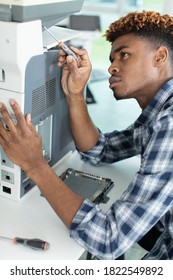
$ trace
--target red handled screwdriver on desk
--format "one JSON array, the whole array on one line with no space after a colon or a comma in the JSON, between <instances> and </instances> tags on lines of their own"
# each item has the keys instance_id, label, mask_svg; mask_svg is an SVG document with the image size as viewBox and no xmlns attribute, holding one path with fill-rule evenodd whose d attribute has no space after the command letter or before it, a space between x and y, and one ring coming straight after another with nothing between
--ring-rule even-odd
<instances>
[{"instance_id":1,"label":"red handled screwdriver on desk","mask_svg":"<svg viewBox=\"0 0 173 280\"><path fill-rule=\"evenodd\" d=\"M1 236L0 235L0 239L4 239L13 241L14 244L19 244L23 245L27 247L29 247L36 250L43 250L45 251L49 249L50 245L49 243L40 239L35 239L37 238L31 239L29 239L17 237L12 238Z\"/></svg>"},{"instance_id":2,"label":"red handled screwdriver on desk","mask_svg":"<svg viewBox=\"0 0 173 280\"><path fill-rule=\"evenodd\" d=\"M64 50L67 55L72 55L77 61L77 56L66 44L61 41L58 41L56 38L49 29L48 29L43 25L42 25L44 29L48 32L53 39L57 42L59 47Z\"/></svg>"}]
</instances>

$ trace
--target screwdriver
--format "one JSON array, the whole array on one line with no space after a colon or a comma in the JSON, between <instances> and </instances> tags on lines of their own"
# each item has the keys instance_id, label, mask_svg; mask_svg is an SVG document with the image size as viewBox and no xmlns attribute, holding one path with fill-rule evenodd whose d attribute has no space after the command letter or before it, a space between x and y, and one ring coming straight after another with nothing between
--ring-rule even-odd
<instances>
[{"instance_id":1,"label":"screwdriver","mask_svg":"<svg viewBox=\"0 0 173 280\"><path fill-rule=\"evenodd\" d=\"M40 239L35 239L37 238L31 239L22 238L18 237L10 238L8 237L0 236L1 239L12 240L14 244L17 244L18 243L36 250L43 250L45 251L49 249L50 245L49 243Z\"/></svg>"},{"instance_id":2,"label":"screwdriver","mask_svg":"<svg viewBox=\"0 0 173 280\"><path fill-rule=\"evenodd\" d=\"M58 41L54 35L53 35L51 31L50 33L50 30L45 27L46 26L42 25L45 30L49 33L51 37L55 39L55 40L58 44L59 47L64 50L67 55L72 55L77 61L77 55L71 50L70 49L66 44L61 41Z\"/></svg>"}]
</instances>

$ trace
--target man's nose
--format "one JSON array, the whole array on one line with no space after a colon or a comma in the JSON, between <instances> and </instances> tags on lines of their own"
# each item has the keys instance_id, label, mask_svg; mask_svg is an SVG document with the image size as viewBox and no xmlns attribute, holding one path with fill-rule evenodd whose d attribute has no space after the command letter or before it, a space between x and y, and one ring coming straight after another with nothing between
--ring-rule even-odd
<instances>
[{"instance_id":1,"label":"man's nose","mask_svg":"<svg viewBox=\"0 0 173 280\"><path fill-rule=\"evenodd\" d=\"M108 71L112 76L115 72L116 73L120 71L119 70L118 66L114 63L113 63L109 66Z\"/></svg>"}]
</instances>

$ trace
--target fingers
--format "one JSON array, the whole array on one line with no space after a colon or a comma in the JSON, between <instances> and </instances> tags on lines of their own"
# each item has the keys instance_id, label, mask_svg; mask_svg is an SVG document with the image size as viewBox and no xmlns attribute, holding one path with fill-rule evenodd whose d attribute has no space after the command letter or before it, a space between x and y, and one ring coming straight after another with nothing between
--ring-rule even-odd
<instances>
[{"instance_id":1,"label":"fingers","mask_svg":"<svg viewBox=\"0 0 173 280\"><path fill-rule=\"evenodd\" d=\"M87 51L84 49L78 49L72 46L70 48L77 56L79 60L88 60L89 62L89 57ZM58 52L59 56L57 64L57 66L61 67L63 64L67 62L67 58L71 57L75 60L73 61L77 61L73 58L73 56L68 55L67 57L66 53L62 50L59 50Z\"/></svg>"},{"instance_id":2,"label":"fingers","mask_svg":"<svg viewBox=\"0 0 173 280\"><path fill-rule=\"evenodd\" d=\"M17 122L19 126L25 126L26 124L25 120L24 115L21 110L19 105L18 104L14 99L10 99L10 100L9 102L12 109L15 115Z\"/></svg>"},{"instance_id":3,"label":"fingers","mask_svg":"<svg viewBox=\"0 0 173 280\"><path fill-rule=\"evenodd\" d=\"M3 119L2 121L2 117L0 117L0 144L2 145L4 138L4 133L5 129Z\"/></svg>"},{"instance_id":4,"label":"fingers","mask_svg":"<svg viewBox=\"0 0 173 280\"><path fill-rule=\"evenodd\" d=\"M10 132L15 132L16 130L16 123L21 129L25 129L27 124L25 120L25 118L21 110L19 105L18 104L15 100L11 99L9 102L12 109L14 113L15 114L9 114L9 113L6 107L3 103L0 103L0 112L2 116L1 123L1 127L2 129L2 124L6 130L10 130ZM29 121L28 122L29 124Z\"/></svg>"},{"instance_id":5,"label":"fingers","mask_svg":"<svg viewBox=\"0 0 173 280\"><path fill-rule=\"evenodd\" d=\"M58 59L57 66L61 67L65 62L66 60L66 55L64 51L63 50L59 50L58 52L59 56Z\"/></svg>"},{"instance_id":6,"label":"fingers","mask_svg":"<svg viewBox=\"0 0 173 280\"><path fill-rule=\"evenodd\" d=\"M57 66L61 67L62 66L66 65L67 62L70 57L71 60L71 58L75 60L73 61L76 61L73 56L69 55L64 55L63 51L59 51L59 55L60 55L58 59Z\"/></svg>"},{"instance_id":7,"label":"fingers","mask_svg":"<svg viewBox=\"0 0 173 280\"><path fill-rule=\"evenodd\" d=\"M1 119L0 128L1 126L1 135L4 135L4 133L7 129L8 130L14 131L15 129L15 128L12 118L6 108L4 104L2 103L0 103L0 107Z\"/></svg>"},{"instance_id":8,"label":"fingers","mask_svg":"<svg viewBox=\"0 0 173 280\"><path fill-rule=\"evenodd\" d=\"M74 47L71 47L71 48L77 55L78 56L83 60L88 60L89 62L89 57L88 53L86 49L78 49Z\"/></svg>"},{"instance_id":9,"label":"fingers","mask_svg":"<svg viewBox=\"0 0 173 280\"><path fill-rule=\"evenodd\" d=\"M33 126L31 120L31 116L28 112L28 114L26 114L25 121L26 119L26 123L28 127L32 127Z\"/></svg>"},{"instance_id":10,"label":"fingers","mask_svg":"<svg viewBox=\"0 0 173 280\"><path fill-rule=\"evenodd\" d=\"M66 59L66 61L68 68L70 71L71 72L77 77L78 73L78 67L75 59L70 54Z\"/></svg>"}]
</instances>

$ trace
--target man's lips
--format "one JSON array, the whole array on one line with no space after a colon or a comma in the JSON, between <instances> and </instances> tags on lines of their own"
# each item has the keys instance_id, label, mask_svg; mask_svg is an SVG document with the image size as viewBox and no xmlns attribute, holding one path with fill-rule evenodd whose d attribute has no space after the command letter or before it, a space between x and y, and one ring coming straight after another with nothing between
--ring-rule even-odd
<instances>
[{"instance_id":1,"label":"man's lips","mask_svg":"<svg viewBox=\"0 0 173 280\"><path fill-rule=\"evenodd\" d=\"M115 87L113 86L117 85L117 83L121 82L121 79L122 78L113 76L109 78L110 88Z\"/></svg>"}]
</instances>

